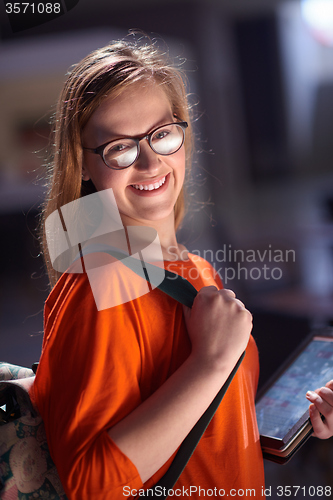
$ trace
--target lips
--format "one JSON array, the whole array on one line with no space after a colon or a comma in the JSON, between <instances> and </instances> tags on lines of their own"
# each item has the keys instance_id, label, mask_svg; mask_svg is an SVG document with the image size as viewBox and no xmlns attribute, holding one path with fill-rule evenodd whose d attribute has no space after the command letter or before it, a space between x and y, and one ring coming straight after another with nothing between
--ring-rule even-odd
<instances>
[{"instance_id":1,"label":"lips","mask_svg":"<svg viewBox=\"0 0 333 500\"><path fill-rule=\"evenodd\" d=\"M157 178L139 182L133 183L127 187L134 193L141 196L148 196L148 197L157 195L163 193L168 188L170 176L170 172L163 176Z\"/></svg>"},{"instance_id":2,"label":"lips","mask_svg":"<svg viewBox=\"0 0 333 500\"><path fill-rule=\"evenodd\" d=\"M138 190L142 190L151 191L157 189L158 189L165 183L166 179L165 175L163 178L153 183L145 184L133 184L132 187Z\"/></svg>"}]
</instances>

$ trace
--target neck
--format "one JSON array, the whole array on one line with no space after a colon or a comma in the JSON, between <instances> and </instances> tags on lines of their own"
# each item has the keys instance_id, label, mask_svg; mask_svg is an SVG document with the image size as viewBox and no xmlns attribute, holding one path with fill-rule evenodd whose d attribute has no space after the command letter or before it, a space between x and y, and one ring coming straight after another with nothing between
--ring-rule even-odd
<instances>
[{"instance_id":1,"label":"neck","mask_svg":"<svg viewBox=\"0 0 333 500\"><path fill-rule=\"evenodd\" d=\"M152 221L142 221L130 219L125 216L122 216L122 221L125 227L130 226L146 226L155 229L159 237L159 241L162 251L164 260L186 260L187 256L187 251L184 251L184 247L177 242L173 212L170 217L162 220Z\"/></svg>"}]
</instances>

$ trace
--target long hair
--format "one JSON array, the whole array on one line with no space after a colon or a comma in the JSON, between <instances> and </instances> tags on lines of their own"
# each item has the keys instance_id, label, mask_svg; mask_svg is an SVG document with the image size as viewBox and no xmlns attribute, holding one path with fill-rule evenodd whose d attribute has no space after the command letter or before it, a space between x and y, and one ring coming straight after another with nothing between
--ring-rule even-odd
<instances>
[{"instance_id":1,"label":"long hair","mask_svg":"<svg viewBox=\"0 0 333 500\"><path fill-rule=\"evenodd\" d=\"M161 53L152 42L143 44L121 40L108 45L91 53L80 62L72 67L58 102L53 125L52 147L49 167L49 188L42 212L42 248L51 285L55 284L60 274L52 268L47 248L45 232L45 220L53 212L69 202L96 191L92 181L82 181L82 157L81 132L91 116L105 98L118 95L126 88L132 85L149 80L161 85L169 100L173 114L181 120L189 123L185 138L186 170L190 170L193 137L189 114L189 107L182 72L170 63L166 55ZM185 209L184 189L182 189L176 202L174 213L176 230L184 217Z\"/></svg>"}]
</instances>

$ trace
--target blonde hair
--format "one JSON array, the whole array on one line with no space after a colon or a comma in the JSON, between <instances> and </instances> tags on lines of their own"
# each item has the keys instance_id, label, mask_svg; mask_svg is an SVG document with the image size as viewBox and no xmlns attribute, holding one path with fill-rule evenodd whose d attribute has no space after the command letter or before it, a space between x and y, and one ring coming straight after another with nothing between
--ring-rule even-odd
<instances>
[{"instance_id":1,"label":"blonde hair","mask_svg":"<svg viewBox=\"0 0 333 500\"><path fill-rule=\"evenodd\" d=\"M91 53L80 62L72 67L59 99L54 120L54 133L49 172L49 190L42 212L42 243L44 256L51 285L55 284L60 274L52 268L47 249L45 234L45 220L53 212L69 202L96 191L91 181L82 181L82 157L81 132L91 116L103 100L111 95L116 95L132 84L150 80L162 86L171 104L172 113L179 119L190 123L186 133L185 145L187 170L190 170L193 138L189 114L189 107L182 72L174 67L168 60L167 56L159 51L153 43L142 44L123 40L108 45ZM182 221L185 211L184 189L182 189L175 206L175 227L178 228Z\"/></svg>"}]
</instances>

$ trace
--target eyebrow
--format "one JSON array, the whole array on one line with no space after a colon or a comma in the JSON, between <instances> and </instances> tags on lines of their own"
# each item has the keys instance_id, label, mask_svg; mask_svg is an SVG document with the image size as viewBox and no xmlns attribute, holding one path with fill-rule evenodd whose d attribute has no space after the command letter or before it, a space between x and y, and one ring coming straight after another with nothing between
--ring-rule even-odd
<instances>
[{"instance_id":1,"label":"eyebrow","mask_svg":"<svg viewBox=\"0 0 333 500\"><path fill-rule=\"evenodd\" d=\"M131 134L133 135L125 134L111 134L111 139L110 137L110 133L107 133L106 129L102 130L101 128L100 130L103 134L104 137L109 137L100 144L106 144L110 142L116 141L120 139L121 139L144 136L148 134L152 131L162 126L167 124L172 123L173 119L176 118L173 114L170 118L164 118L161 120L147 131L148 132L143 132L139 134ZM104 134L105 131L105 136Z\"/></svg>"}]
</instances>

